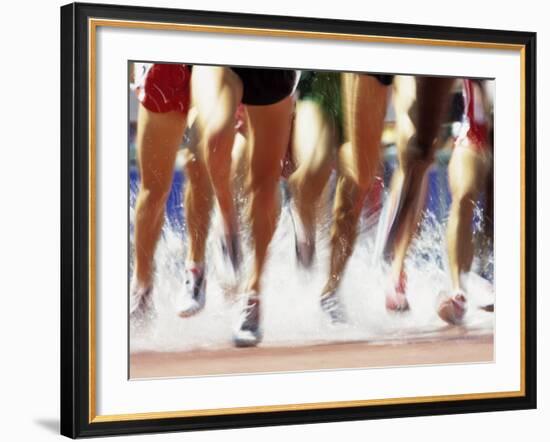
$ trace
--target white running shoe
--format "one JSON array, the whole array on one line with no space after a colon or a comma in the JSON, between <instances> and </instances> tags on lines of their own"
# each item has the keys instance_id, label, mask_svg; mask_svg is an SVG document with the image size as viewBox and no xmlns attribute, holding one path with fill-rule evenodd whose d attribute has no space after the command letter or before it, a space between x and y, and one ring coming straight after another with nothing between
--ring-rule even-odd
<instances>
[{"instance_id":1,"label":"white running shoe","mask_svg":"<svg viewBox=\"0 0 550 442\"><path fill-rule=\"evenodd\" d=\"M131 321L142 320L151 313L153 308L152 295L152 287L144 287L138 284L136 280L133 278L130 289L130 304L129 309Z\"/></svg>"},{"instance_id":2,"label":"white running shoe","mask_svg":"<svg viewBox=\"0 0 550 442\"><path fill-rule=\"evenodd\" d=\"M322 311L326 314L332 325L342 325L347 324L347 316L344 308L338 296L336 290L322 295L321 298L320 303Z\"/></svg>"},{"instance_id":3,"label":"white running shoe","mask_svg":"<svg viewBox=\"0 0 550 442\"><path fill-rule=\"evenodd\" d=\"M233 341L236 347L253 347L258 345L261 341L263 337L263 332L260 323L260 300L258 294L254 292L252 292L246 296L233 335Z\"/></svg>"},{"instance_id":4,"label":"white running shoe","mask_svg":"<svg viewBox=\"0 0 550 442\"><path fill-rule=\"evenodd\" d=\"M178 311L178 315L183 318L192 316L200 312L205 307L206 293L206 282L204 266L193 266L185 269L185 284L184 293L177 303L176 307Z\"/></svg>"},{"instance_id":5,"label":"white running shoe","mask_svg":"<svg viewBox=\"0 0 550 442\"><path fill-rule=\"evenodd\" d=\"M292 223L294 231L296 257L299 264L305 268L310 268L314 260L315 252L315 231L311 232L306 229L293 202L291 201L289 206Z\"/></svg>"}]
</instances>

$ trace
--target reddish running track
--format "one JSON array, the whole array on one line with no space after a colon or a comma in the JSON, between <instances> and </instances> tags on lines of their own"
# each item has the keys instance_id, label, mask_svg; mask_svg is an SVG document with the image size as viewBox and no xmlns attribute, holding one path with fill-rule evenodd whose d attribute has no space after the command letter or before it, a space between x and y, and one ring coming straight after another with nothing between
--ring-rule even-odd
<instances>
[{"instance_id":1,"label":"reddish running track","mask_svg":"<svg viewBox=\"0 0 550 442\"><path fill-rule=\"evenodd\" d=\"M149 352L131 353L130 358L130 379L147 378L198 376L249 373L284 372L295 371L411 365L492 362L494 359L493 334L473 335L449 333L440 338L433 339L420 339L404 342L344 342L303 346L294 346L278 347L262 346L255 348L228 348L217 350L200 350L180 352Z\"/></svg>"}]
</instances>

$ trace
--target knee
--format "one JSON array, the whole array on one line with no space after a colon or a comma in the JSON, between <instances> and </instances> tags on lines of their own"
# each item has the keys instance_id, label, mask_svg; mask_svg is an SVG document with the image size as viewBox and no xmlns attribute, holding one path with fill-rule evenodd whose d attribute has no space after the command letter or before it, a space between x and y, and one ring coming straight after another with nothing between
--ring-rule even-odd
<instances>
[{"instance_id":1,"label":"knee","mask_svg":"<svg viewBox=\"0 0 550 442\"><path fill-rule=\"evenodd\" d=\"M420 144L415 137L411 137L404 150L399 156L400 167L406 172L409 171L413 171L416 173L424 173L432 164L434 160L434 151L432 145Z\"/></svg>"},{"instance_id":2,"label":"knee","mask_svg":"<svg viewBox=\"0 0 550 442\"><path fill-rule=\"evenodd\" d=\"M378 169L377 165L368 164L356 165L356 169L349 194L346 196L352 201L364 198L370 189L374 182L375 177Z\"/></svg>"},{"instance_id":3,"label":"knee","mask_svg":"<svg viewBox=\"0 0 550 442\"><path fill-rule=\"evenodd\" d=\"M297 170L289 177L287 181L293 193L298 195L302 194L321 193L329 177L329 170L325 171L325 168L319 168L313 169L309 167L305 167Z\"/></svg>"},{"instance_id":4,"label":"knee","mask_svg":"<svg viewBox=\"0 0 550 442\"><path fill-rule=\"evenodd\" d=\"M265 192L276 188L280 182L282 170L282 163L283 161L276 158L268 159L266 158L262 161L256 162L252 158L249 165L248 175L246 182L248 190L252 192Z\"/></svg>"},{"instance_id":5,"label":"knee","mask_svg":"<svg viewBox=\"0 0 550 442\"><path fill-rule=\"evenodd\" d=\"M196 183L200 185L208 183L208 179L207 172L202 156L195 152L185 152L184 164L185 174L191 184L195 184Z\"/></svg>"},{"instance_id":6,"label":"knee","mask_svg":"<svg viewBox=\"0 0 550 442\"><path fill-rule=\"evenodd\" d=\"M267 179L261 180L253 180L249 186L249 190L253 198L268 198L272 195L274 195L277 187L277 183L275 181Z\"/></svg>"},{"instance_id":7,"label":"knee","mask_svg":"<svg viewBox=\"0 0 550 442\"><path fill-rule=\"evenodd\" d=\"M162 171L149 167L147 165L140 170L141 180L138 196L138 200L152 207L159 205L163 205L166 201L170 193L172 181L172 170L166 171Z\"/></svg>"},{"instance_id":8,"label":"knee","mask_svg":"<svg viewBox=\"0 0 550 442\"><path fill-rule=\"evenodd\" d=\"M368 191L368 187L359 187L355 182L344 177L340 177L337 187L337 192L333 215L334 217L334 223L337 225L345 225L347 224L354 225L358 216L361 211Z\"/></svg>"},{"instance_id":9,"label":"knee","mask_svg":"<svg viewBox=\"0 0 550 442\"><path fill-rule=\"evenodd\" d=\"M344 181L342 185L346 184L346 187L353 187L354 192L364 193L368 191L380 166L380 163L378 155L370 157L357 157L353 152L353 148L350 142L346 142L341 147L338 155L339 173Z\"/></svg>"},{"instance_id":10,"label":"knee","mask_svg":"<svg viewBox=\"0 0 550 442\"><path fill-rule=\"evenodd\" d=\"M209 153L216 152L219 147L223 145L226 137L226 131L224 131L222 127L210 127L205 131L204 138L205 143L208 148Z\"/></svg>"},{"instance_id":11,"label":"knee","mask_svg":"<svg viewBox=\"0 0 550 442\"><path fill-rule=\"evenodd\" d=\"M200 181L199 175L203 175L199 169L204 165L204 171L209 177L211 183L217 191L225 190L221 186L228 188L231 171L231 147L219 142L223 139L223 135L218 133L205 137L204 151L202 157L204 162L201 164L195 164L192 166L197 177Z\"/></svg>"},{"instance_id":12,"label":"knee","mask_svg":"<svg viewBox=\"0 0 550 442\"><path fill-rule=\"evenodd\" d=\"M466 191L462 192L453 192L452 199L452 203L454 211L461 217L467 217L471 215L473 211L475 204L475 197L473 193Z\"/></svg>"},{"instance_id":13,"label":"knee","mask_svg":"<svg viewBox=\"0 0 550 442\"><path fill-rule=\"evenodd\" d=\"M356 183L357 187L357 193L360 197L366 195L369 190L374 182L374 178L376 174L376 171L371 171L370 168L367 170L362 172L361 169L357 175Z\"/></svg>"},{"instance_id":14,"label":"knee","mask_svg":"<svg viewBox=\"0 0 550 442\"><path fill-rule=\"evenodd\" d=\"M159 212L163 210L169 195L171 189L161 189L156 187L152 187L142 186L139 192L137 202L137 208L138 214L149 213L153 214Z\"/></svg>"},{"instance_id":15,"label":"knee","mask_svg":"<svg viewBox=\"0 0 550 442\"><path fill-rule=\"evenodd\" d=\"M204 147L204 157L207 163L210 164L221 161L226 162L230 162L230 157L234 134L234 130L221 125L213 125L205 129L202 140L202 143Z\"/></svg>"},{"instance_id":16,"label":"knee","mask_svg":"<svg viewBox=\"0 0 550 442\"><path fill-rule=\"evenodd\" d=\"M269 207L275 203L278 180L272 176L265 175L263 176L251 176L249 180L247 188L252 200L252 204L257 206L258 205Z\"/></svg>"}]
</instances>

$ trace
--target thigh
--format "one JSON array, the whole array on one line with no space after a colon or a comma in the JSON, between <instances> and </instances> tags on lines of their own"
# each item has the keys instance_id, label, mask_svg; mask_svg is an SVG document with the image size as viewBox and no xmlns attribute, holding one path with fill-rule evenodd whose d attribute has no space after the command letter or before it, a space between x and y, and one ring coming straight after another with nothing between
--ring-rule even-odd
<instances>
[{"instance_id":1,"label":"thigh","mask_svg":"<svg viewBox=\"0 0 550 442\"><path fill-rule=\"evenodd\" d=\"M462 198L467 197L475 199L481 190L486 179L489 169L490 161L487 154L476 150L466 142L454 148L449 165L449 182L451 193L453 198Z\"/></svg>"},{"instance_id":2,"label":"thigh","mask_svg":"<svg viewBox=\"0 0 550 442\"><path fill-rule=\"evenodd\" d=\"M376 77L367 74L349 73L343 73L341 78L342 84L342 99L345 125L344 130L346 139L351 141L355 138L361 137L364 138L370 135L376 127L380 125L378 116L386 113L387 95L388 87L380 82Z\"/></svg>"},{"instance_id":3,"label":"thigh","mask_svg":"<svg viewBox=\"0 0 550 442\"><path fill-rule=\"evenodd\" d=\"M397 145L400 167L407 169L410 161L420 161L428 165L432 161L435 151L438 146L436 142L440 131L442 121L449 106L449 94L455 79L449 78L402 76L396 76L393 101L396 116L397 130Z\"/></svg>"},{"instance_id":4,"label":"thigh","mask_svg":"<svg viewBox=\"0 0 550 442\"><path fill-rule=\"evenodd\" d=\"M197 120L200 132L217 133L227 130L233 130L236 109L242 98L243 88L241 81L238 77L230 68L213 66L194 66L191 81L191 88L193 104L197 110Z\"/></svg>"},{"instance_id":5,"label":"thigh","mask_svg":"<svg viewBox=\"0 0 550 442\"><path fill-rule=\"evenodd\" d=\"M417 89L416 105L414 111L414 120L417 136L417 144L423 149L428 150L428 155L436 148L435 141L439 134L442 122L449 108L450 102L450 92L455 81L457 81L453 78L441 77L416 77Z\"/></svg>"},{"instance_id":6,"label":"thigh","mask_svg":"<svg viewBox=\"0 0 550 442\"><path fill-rule=\"evenodd\" d=\"M335 144L335 130L334 125L326 115L320 105L312 100L300 100L296 105L296 110L292 134L292 158L298 168L314 160L314 159L322 162L329 160L332 148Z\"/></svg>"},{"instance_id":7,"label":"thigh","mask_svg":"<svg viewBox=\"0 0 550 442\"><path fill-rule=\"evenodd\" d=\"M249 136L250 140L248 144L250 151L249 157L250 163L250 175L252 180L250 184L255 185L263 181L276 182L280 177L282 166L282 160L288 147L294 102L290 96L274 104L263 106L246 106L248 120Z\"/></svg>"},{"instance_id":8,"label":"thigh","mask_svg":"<svg viewBox=\"0 0 550 442\"><path fill-rule=\"evenodd\" d=\"M415 132L415 126L411 115L417 92L416 86L416 82L413 76L402 76L400 75L395 77L392 101L394 106L396 127L396 144L398 155L399 163L402 168L406 167L406 153L409 146L409 141Z\"/></svg>"},{"instance_id":9,"label":"thigh","mask_svg":"<svg viewBox=\"0 0 550 442\"><path fill-rule=\"evenodd\" d=\"M152 112L140 104L138 119L138 132L137 136L138 148L138 158L142 185L146 187L164 187L171 182L176 153L183 136L186 122L186 114L176 111L161 113Z\"/></svg>"},{"instance_id":10,"label":"thigh","mask_svg":"<svg viewBox=\"0 0 550 442\"><path fill-rule=\"evenodd\" d=\"M370 184L370 180L378 168L381 149L381 137L386 111L388 92L388 86L384 85L376 78L370 75L347 73L342 75L344 113L346 137L350 143L343 147L348 151L349 155L344 152L340 155L340 159L348 164L340 164L341 172L350 173L362 186Z\"/></svg>"}]
</instances>

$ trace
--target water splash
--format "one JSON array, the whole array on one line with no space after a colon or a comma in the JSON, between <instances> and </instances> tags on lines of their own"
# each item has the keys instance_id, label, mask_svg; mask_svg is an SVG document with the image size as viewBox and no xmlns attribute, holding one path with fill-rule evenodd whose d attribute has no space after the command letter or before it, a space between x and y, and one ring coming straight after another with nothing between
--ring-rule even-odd
<instances>
[{"instance_id":1,"label":"water splash","mask_svg":"<svg viewBox=\"0 0 550 442\"><path fill-rule=\"evenodd\" d=\"M319 298L328 270L330 217L326 216L320 221L317 236L317 255L313 267L308 271L301 270L296 263L292 223L287 206L283 206L277 228L271 243L262 282L262 308L264 331L263 346L295 346L327 342L366 340L377 342L399 341L415 339L433 339L449 328L436 315L437 296L451 287L447 270L445 243L445 225L428 212L424 216L420 232L413 242L406 264L411 312L401 315L385 312L384 295L390 284L389 271L384 265L371 265L375 246L376 227L371 216L362 219L355 249L342 280L340 292L350 320L349 326L337 330L326 323L319 306ZM178 316L174 306L176 297L182 294L184 285L183 266L186 245L185 238L185 224L166 221L155 255L155 273L153 295L155 314L146 325L130 324L130 347L133 352L149 350L162 351L181 351L195 349L218 349L232 346L231 339L232 325L238 310L238 300L244 278L251 265L251 253L246 238L243 243L245 257L241 276L236 281L228 271L219 247L219 220L215 215L207 244L207 299L205 309L197 316L183 319ZM478 307L495 302L491 283L472 272L466 279L469 309L462 329L470 333L492 333L494 325L494 315L483 311ZM133 226L134 212L132 207L130 217Z\"/></svg>"}]
</instances>

